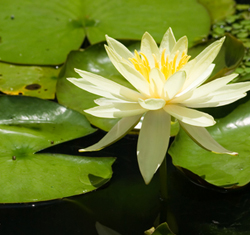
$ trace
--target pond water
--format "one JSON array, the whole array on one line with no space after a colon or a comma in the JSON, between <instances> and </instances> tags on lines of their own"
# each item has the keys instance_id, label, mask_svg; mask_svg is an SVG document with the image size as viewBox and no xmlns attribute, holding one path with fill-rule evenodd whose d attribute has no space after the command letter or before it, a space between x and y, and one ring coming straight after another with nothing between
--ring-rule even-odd
<instances>
[{"instance_id":1,"label":"pond water","mask_svg":"<svg viewBox=\"0 0 250 235\"><path fill-rule=\"evenodd\" d=\"M95 225L97 221L123 235L139 235L157 223L161 205L159 189L159 177L157 173L149 185L145 185L139 172L136 156L136 136L128 135L117 143L99 152L88 154L90 156L114 156L118 158L113 166L114 173L110 182L94 192L68 198L45 202L21 204L2 204L0 211L0 234L9 235L16 234L57 235L78 234L97 235ZM171 225L177 227L179 235L193 235L242 234L246 235L250 233L250 185L237 190L229 190L219 189L211 186L205 187L191 181L171 164L171 159L168 155L168 177L169 199L167 204L168 218ZM104 132L98 131L92 135L62 144L46 150L46 152L52 152L72 154L80 154L76 151L84 144L88 145L103 137Z\"/></svg>"}]
</instances>

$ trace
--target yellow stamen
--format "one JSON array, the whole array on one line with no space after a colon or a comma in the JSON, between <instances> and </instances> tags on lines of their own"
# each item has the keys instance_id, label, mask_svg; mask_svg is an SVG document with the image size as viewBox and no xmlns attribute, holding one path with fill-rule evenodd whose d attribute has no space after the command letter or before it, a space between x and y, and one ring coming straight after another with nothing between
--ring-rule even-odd
<instances>
[{"instance_id":1,"label":"yellow stamen","mask_svg":"<svg viewBox=\"0 0 250 235\"><path fill-rule=\"evenodd\" d=\"M165 56L166 49L165 48L162 52L161 57L159 62L154 54L152 54L152 55L154 59L155 68L157 68L161 70L161 71L164 75L166 80L173 74L178 71L187 63L190 58L191 57L187 55L185 51L182 52L180 60L178 57L179 57L179 51L177 51L174 57L170 62L169 58L169 54ZM149 82L149 74L151 69L152 69L149 64L149 62L146 56L142 52L138 53L136 49L134 52L135 57L133 58L129 58L129 59L132 63L137 71L139 71L148 82Z\"/></svg>"}]
</instances>

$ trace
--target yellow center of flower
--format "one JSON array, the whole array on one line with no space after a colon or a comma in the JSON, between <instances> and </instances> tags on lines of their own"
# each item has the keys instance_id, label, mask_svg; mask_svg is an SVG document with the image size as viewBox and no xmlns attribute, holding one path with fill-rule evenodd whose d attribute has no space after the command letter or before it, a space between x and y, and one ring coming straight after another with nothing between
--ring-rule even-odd
<instances>
[{"instance_id":1,"label":"yellow center of flower","mask_svg":"<svg viewBox=\"0 0 250 235\"><path fill-rule=\"evenodd\" d=\"M188 61L190 57L183 51L181 56L180 59L178 58L179 52L178 50L172 60L169 59L169 53L166 57L165 54L166 49L165 48L162 52L161 57L159 62L154 54L153 53L154 63L154 67L160 69L161 71L164 75L166 80L173 74L181 69ZM142 52L138 53L136 49L134 53L136 57L128 59L133 63L133 64L136 70L139 71L149 82L149 74L151 69L149 62L147 58Z\"/></svg>"}]
</instances>

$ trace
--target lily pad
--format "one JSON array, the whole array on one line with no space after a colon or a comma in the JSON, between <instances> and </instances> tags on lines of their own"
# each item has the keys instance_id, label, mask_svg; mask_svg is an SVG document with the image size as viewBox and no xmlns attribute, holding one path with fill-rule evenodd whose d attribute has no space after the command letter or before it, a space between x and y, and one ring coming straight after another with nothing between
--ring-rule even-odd
<instances>
[{"instance_id":1,"label":"lily pad","mask_svg":"<svg viewBox=\"0 0 250 235\"><path fill-rule=\"evenodd\" d=\"M48 200L70 196L85 193L95 189L109 180L112 174L111 166L115 158L98 158L66 155L62 154L38 153L37 152L50 146L83 136L95 131L89 124L85 117L77 112L68 109L53 102L42 100L36 98L12 96L2 96L0 99L0 108L5 111L0 113L0 136L1 140L0 147L0 173L1 171L0 184L1 189L0 198L0 203L11 203L30 202Z\"/></svg>"},{"instance_id":2,"label":"lily pad","mask_svg":"<svg viewBox=\"0 0 250 235\"><path fill-rule=\"evenodd\" d=\"M233 110L233 106L224 107L233 111L226 116L221 118L216 119L217 125L207 128L207 129L216 141L226 148L233 151L238 152L238 156L233 156L222 154L217 154L206 151L192 141L183 130L180 130L169 151L169 152L172 157L174 165L187 169L201 177L206 181L217 186L224 187L239 187L245 185L250 182L250 177L249 173L250 167L249 149L250 133L250 111L249 107L250 103L250 98L248 97L243 100L248 102L240 105L235 109ZM214 113L219 112L223 112L218 109L213 109Z\"/></svg>"},{"instance_id":3,"label":"lily pad","mask_svg":"<svg viewBox=\"0 0 250 235\"><path fill-rule=\"evenodd\" d=\"M199 2L205 6L208 10L211 16L213 22L216 22L222 20L228 16L232 15L235 11L235 1L233 0L219 0L221 1L213 0L198 0Z\"/></svg>"},{"instance_id":4,"label":"lily pad","mask_svg":"<svg viewBox=\"0 0 250 235\"><path fill-rule=\"evenodd\" d=\"M21 1L17 0L1 0L0 23L0 60L12 63L52 65L63 63L70 51L78 49L81 45L86 35L91 43L96 43L104 40L106 34L118 39L140 39L142 35L145 31L149 31L154 37L159 42L168 27L172 27L177 37L184 35L188 36L190 46L196 43L208 35L210 26L210 18L208 13L204 7L195 0L188 0L180 2L173 0L166 1L164 0L145 0L142 4L141 0L128 0L124 1L108 0L110 1L100 0L93 1L85 0L73 0L75 1L63 0L39 1L33 2L26 0ZM178 14L175 13L178 8Z\"/></svg>"},{"instance_id":5,"label":"lily pad","mask_svg":"<svg viewBox=\"0 0 250 235\"><path fill-rule=\"evenodd\" d=\"M5 0L1 0L0 23L1 26L0 31L0 60L7 62L16 63L53 65L54 64L60 64L64 62L69 51L79 48L85 35L82 23L82 17L83 13L82 1L78 0L72 4L72 1L65 0L37 1L32 1L26 0L22 1L16 0L11 1Z\"/></svg>"},{"instance_id":6,"label":"lily pad","mask_svg":"<svg viewBox=\"0 0 250 235\"><path fill-rule=\"evenodd\" d=\"M45 99L54 99L55 95L57 79L60 69L51 67L26 66L16 65L4 63L0 63L0 72L1 70L0 79L0 91L6 94L13 95L23 95L42 98Z\"/></svg>"}]
</instances>

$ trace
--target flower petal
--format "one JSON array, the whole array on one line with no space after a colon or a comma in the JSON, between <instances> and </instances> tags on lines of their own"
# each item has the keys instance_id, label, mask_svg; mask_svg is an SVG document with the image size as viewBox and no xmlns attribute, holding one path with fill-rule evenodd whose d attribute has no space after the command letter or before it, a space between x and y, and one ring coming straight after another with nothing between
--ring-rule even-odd
<instances>
[{"instance_id":1,"label":"flower petal","mask_svg":"<svg viewBox=\"0 0 250 235\"><path fill-rule=\"evenodd\" d=\"M106 46L106 50L111 61L118 71L123 75L125 79L129 82L142 94L148 96L150 95L149 89L149 85L146 79L131 65L120 60L120 59L116 52L113 51L110 47Z\"/></svg>"},{"instance_id":2,"label":"flower petal","mask_svg":"<svg viewBox=\"0 0 250 235\"><path fill-rule=\"evenodd\" d=\"M165 106L166 102L164 99L160 99L152 98L151 99L141 100L143 99L138 99L138 101L142 108L149 110L157 110L163 108Z\"/></svg>"},{"instance_id":3,"label":"flower petal","mask_svg":"<svg viewBox=\"0 0 250 235\"><path fill-rule=\"evenodd\" d=\"M116 97L109 92L98 87L90 83L84 79L79 78L67 78L68 82L69 81L78 87L84 90L99 96L115 99Z\"/></svg>"},{"instance_id":4,"label":"flower petal","mask_svg":"<svg viewBox=\"0 0 250 235\"><path fill-rule=\"evenodd\" d=\"M154 54L159 62L160 58L160 52L158 47L155 41L151 35L147 32L143 35L141 42L141 48L140 48L142 53L146 56L149 62L151 68L154 68L155 66L155 61L153 55Z\"/></svg>"},{"instance_id":5,"label":"flower petal","mask_svg":"<svg viewBox=\"0 0 250 235\"><path fill-rule=\"evenodd\" d=\"M195 110L180 106L181 105L174 105L168 104L170 105L166 105L163 109L168 113L179 120L190 125L206 127L207 126L211 126L215 124L214 118L210 115L206 114L206 113Z\"/></svg>"},{"instance_id":6,"label":"flower petal","mask_svg":"<svg viewBox=\"0 0 250 235\"><path fill-rule=\"evenodd\" d=\"M206 48L197 56L195 58L195 63L196 61L195 68L196 69L193 69L189 76L190 76L190 83L191 83L197 79L209 66L213 61L219 52L223 43L225 39L225 37L224 37L219 40L218 40L211 44Z\"/></svg>"},{"instance_id":7,"label":"flower petal","mask_svg":"<svg viewBox=\"0 0 250 235\"><path fill-rule=\"evenodd\" d=\"M160 53L165 49L166 49L165 53L169 55L172 50L176 42L176 40L174 36L173 32L171 28L169 28L164 35L159 48L160 49Z\"/></svg>"},{"instance_id":8,"label":"flower petal","mask_svg":"<svg viewBox=\"0 0 250 235\"><path fill-rule=\"evenodd\" d=\"M186 54L188 47L188 40L186 36L184 36L180 38L175 44L172 50L171 50L169 59L172 60L173 60L177 52L178 50L179 52L176 63L178 64L183 52L183 50Z\"/></svg>"},{"instance_id":9,"label":"flower petal","mask_svg":"<svg viewBox=\"0 0 250 235\"><path fill-rule=\"evenodd\" d=\"M184 71L178 71L168 78L164 85L164 91L166 99L172 99L182 88L186 80L186 72Z\"/></svg>"},{"instance_id":10,"label":"flower petal","mask_svg":"<svg viewBox=\"0 0 250 235\"><path fill-rule=\"evenodd\" d=\"M99 89L103 89L103 90L108 92L121 99L123 99L131 101L137 101L138 98L144 98L141 94L134 90L128 88L110 80L98 75L89 72L76 69L74 70L85 80L94 85ZM81 83L80 79L76 79L74 80L73 80L75 85L79 86L81 88L80 83L81 85Z\"/></svg>"},{"instance_id":11,"label":"flower petal","mask_svg":"<svg viewBox=\"0 0 250 235\"><path fill-rule=\"evenodd\" d=\"M167 113L162 110L158 110L156 111L150 111L145 114L141 129L139 135L138 143L137 148L137 154L139 166L141 173L146 184L149 184L154 174L158 168L161 164L165 157L169 142L171 124L171 117Z\"/></svg>"},{"instance_id":12,"label":"flower petal","mask_svg":"<svg viewBox=\"0 0 250 235\"><path fill-rule=\"evenodd\" d=\"M232 80L239 75L237 74L230 74L230 75L219 78L212 81L201 86L194 90L193 95L188 99L190 100L206 96L206 95L210 94L216 90L217 90L223 87Z\"/></svg>"},{"instance_id":13,"label":"flower petal","mask_svg":"<svg viewBox=\"0 0 250 235\"><path fill-rule=\"evenodd\" d=\"M128 48L123 45L123 44L116 40L106 35L106 39L109 47L110 47L119 55L123 58L127 60L134 57L133 53L127 49Z\"/></svg>"},{"instance_id":14,"label":"flower petal","mask_svg":"<svg viewBox=\"0 0 250 235\"><path fill-rule=\"evenodd\" d=\"M163 87L164 87L165 80L165 76L164 75L158 68L155 68L150 71L149 77L151 92L151 96L156 97L162 97L164 91Z\"/></svg>"},{"instance_id":15,"label":"flower petal","mask_svg":"<svg viewBox=\"0 0 250 235\"><path fill-rule=\"evenodd\" d=\"M117 141L127 134L139 121L141 117L141 115L136 115L138 116L127 117L123 118L117 122L113 128L98 142L95 144L84 149L80 149L79 151L81 152L92 151L97 151Z\"/></svg>"},{"instance_id":16,"label":"flower petal","mask_svg":"<svg viewBox=\"0 0 250 235\"><path fill-rule=\"evenodd\" d=\"M148 110L145 110L142 106L137 103L131 103L123 102L121 103L117 102L113 102L115 103L99 106L97 106L83 111L97 117L108 118L120 118L125 117L132 116L145 113Z\"/></svg>"},{"instance_id":17,"label":"flower petal","mask_svg":"<svg viewBox=\"0 0 250 235\"><path fill-rule=\"evenodd\" d=\"M241 83L229 84L213 92L210 92L207 96L194 98L195 99L189 99L183 102L183 104L187 105L189 107L193 107L197 108L204 107L216 107L224 105L229 104L237 100L246 96L246 91L250 90L250 82L243 82Z\"/></svg>"},{"instance_id":18,"label":"flower petal","mask_svg":"<svg viewBox=\"0 0 250 235\"><path fill-rule=\"evenodd\" d=\"M203 127L199 127L186 124L182 122L179 122L181 126L190 137L195 142L200 146L205 149L212 152L217 153L233 155L237 155L238 153L230 151L221 146L216 140L214 140L207 130Z\"/></svg>"},{"instance_id":19,"label":"flower petal","mask_svg":"<svg viewBox=\"0 0 250 235\"><path fill-rule=\"evenodd\" d=\"M211 74L214 68L215 64L212 64L195 80L192 79L192 75L189 76L184 85L183 88L182 92L180 94L179 93L177 97L181 96L186 93L196 88L206 81Z\"/></svg>"}]
</instances>

